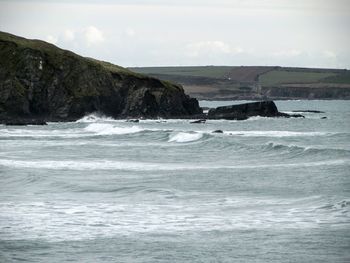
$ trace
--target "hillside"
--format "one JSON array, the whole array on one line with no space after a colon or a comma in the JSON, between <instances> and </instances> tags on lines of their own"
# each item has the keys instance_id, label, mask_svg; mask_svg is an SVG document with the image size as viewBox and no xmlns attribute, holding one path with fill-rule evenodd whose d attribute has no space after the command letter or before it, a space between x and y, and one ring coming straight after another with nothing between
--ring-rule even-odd
<instances>
[{"instance_id":1,"label":"hillside","mask_svg":"<svg viewBox=\"0 0 350 263\"><path fill-rule=\"evenodd\" d=\"M17 118L28 119L41 119L47 121L59 121L76 120L88 113L96 111L115 118L138 117L164 117L187 116L201 112L197 101L187 96L181 86L140 74L110 63L83 57L40 40L31 40L0 32L0 122L12 121Z\"/></svg>"},{"instance_id":2,"label":"hillside","mask_svg":"<svg viewBox=\"0 0 350 263\"><path fill-rule=\"evenodd\" d=\"M186 93L199 99L217 99L221 100L240 99L350 99L350 71L342 69L295 68L291 67L247 66L198 66L196 67L160 67L128 68L132 71L179 83L184 87Z\"/></svg>"}]
</instances>

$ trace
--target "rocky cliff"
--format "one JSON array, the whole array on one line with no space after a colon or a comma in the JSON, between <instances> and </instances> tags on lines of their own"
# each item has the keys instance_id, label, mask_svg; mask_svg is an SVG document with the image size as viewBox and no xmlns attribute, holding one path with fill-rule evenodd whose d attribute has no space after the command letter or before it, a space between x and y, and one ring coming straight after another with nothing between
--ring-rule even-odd
<instances>
[{"instance_id":1,"label":"rocky cliff","mask_svg":"<svg viewBox=\"0 0 350 263\"><path fill-rule=\"evenodd\" d=\"M99 112L115 118L140 117L182 117L202 113L197 100L187 96L181 86L140 74L134 73L124 68L105 62L83 57L40 40L30 40L5 33L0 31L0 122L4 122L18 118L25 119L38 119L48 121L62 121L75 120L91 112Z\"/></svg>"}]
</instances>

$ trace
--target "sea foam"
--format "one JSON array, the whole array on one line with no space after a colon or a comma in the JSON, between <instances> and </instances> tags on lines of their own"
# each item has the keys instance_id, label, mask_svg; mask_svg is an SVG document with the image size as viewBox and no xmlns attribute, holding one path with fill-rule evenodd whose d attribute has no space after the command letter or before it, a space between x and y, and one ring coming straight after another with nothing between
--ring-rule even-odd
<instances>
[{"instance_id":1,"label":"sea foam","mask_svg":"<svg viewBox=\"0 0 350 263\"><path fill-rule=\"evenodd\" d=\"M80 119L75 122L80 123L88 123L95 122L110 121L114 121L114 119L98 113L93 113L88 115L87 115Z\"/></svg>"},{"instance_id":2,"label":"sea foam","mask_svg":"<svg viewBox=\"0 0 350 263\"><path fill-rule=\"evenodd\" d=\"M192 133L180 132L174 135L171 135L169 139L169 142L181 142L179 143L195 141L200 139L204 136L203 135L202 133Z\"/></svg>"},{"instance_id":3,"label":"sea foam","mask_svg":"<svg viewBox=\"0 0 350 263\"><path fill-rule=\"evenodd\" d=\"M98 135L116 135L129 134L136 133L140 132L144 130L138 126L124 127L117 127L111 124L103 123L90 123L85 129L85 131L95 133Z\"/></svg>"},{"instance_id":4,"label":"sea foam","mask_svg":"<svg viewBox=\"0 0 350 263\"><path fill-rule=\"evenodd\" d=\"M161 163L141 162L123 161L101 160L92 160L88 161L82 160L77 160L73 161L67 160L32 160L34 161L18 160L0 159L0 166L15 168L38 169L61 170L118 170L143 171L161 171L184 170L200 170L233 169L262 169L285 168L290 168L328 166L349 166L349 159L340 159L323 161L305 162L284 163L282 164L277 163L265 164L251 164L243 163L235 165L198 163L197 164L187 163L178 164L174 163Z\"/></svg>"}]
</instances>

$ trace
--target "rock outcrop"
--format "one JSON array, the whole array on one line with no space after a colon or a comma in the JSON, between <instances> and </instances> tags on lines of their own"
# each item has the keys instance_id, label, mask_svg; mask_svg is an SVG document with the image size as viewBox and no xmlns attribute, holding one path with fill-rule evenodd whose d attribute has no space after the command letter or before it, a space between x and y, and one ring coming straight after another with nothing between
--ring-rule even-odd
<instances>
[{"instance_id":1,"label":"rock outcrop","mask_svg":"<svg viewBox=\"0 0 350 263\"><path fill-rule=\"evenodd\" d=\"M30 40L5 33L0 31L0 123L12 122L17 119L23 121L37 119L43 121L70 121L78 119L91 112L99 112L115 118L138 118L145 117L149 118L160 117L168 118L175 117L184 117L202 113L197 100L187 96L181 86L132 72L124 68L105 62L83 57L40 40Z\"/></svg>"},{"instance_id":2,"label":"rock outcrop","mask_svg":"<svg viewBox=\"0 0 350 263\"><path fill-rule=\"evenodd\" d=\"M258 102L248 103L243 104L227 106L218 107L214 109L210 109L208 113L208 119L217 119L238 120L244 120L254 116L271 117L304 117L304 116L297 114L290 115L285 113L279 112L274 102L272 101L262 101Z\"/></svg>"}]
</instances>

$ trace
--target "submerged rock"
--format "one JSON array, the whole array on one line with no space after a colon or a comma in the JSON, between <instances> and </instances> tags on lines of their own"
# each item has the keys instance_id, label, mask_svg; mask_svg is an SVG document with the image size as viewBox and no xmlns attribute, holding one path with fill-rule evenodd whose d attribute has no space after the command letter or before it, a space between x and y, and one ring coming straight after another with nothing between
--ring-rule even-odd
<instances>
[{"instance_id":1,"label":"submerged rock","mask_svg":"<svg viewBox=\"0 0 350 263\"><path fill-rule=\"evenodd\" d=\"M138 123L139 121L139 119L130 119L126 120L126 122Z\"/></svg>"},{"instance_id":2,"label":"submerged rock","mask_svg":"<svg viewBox=\"0 0 350 263\"><path fill-rule=\"evenodd\" d=\"M280 112L278 110L274 102L272 101L261 101L259 102L255 102L236 105L218 107L214 109L210 109L208 113L208 119L216 119L239 120L245 120L249 118L254 116L271 117L304 117L303 115L297 114L292 114L292 115Z\"/></svg>"},{"instance_id":3,"label":"submerged rock","mask_svg":"<svg viewBox=\"0 0 350 263\"><path fill-rule=\"evenodd\" d=\"M189 123L194 124L201 124L206 122L206 119L200 119L198 120L192 121Z\"/></svg>"},{"instance_id":4,"label":"submerged rock","mask_svg":"<svg viewBox=\"0 0 350 263\"><path fill-rule=\"evenodd\" d=\"M324 111L312 110L294 110L291 112L295 112L308 113L326 113Z\"/></svg>"},{"instance_id":5,"label":"submerged rock","mask_svg":"<svg viewBox=\"0 0 350 263\"><path fill-rule=\"evenodd\" d=\"M76 120L91 112L98 112L114 118L128 118L183 117L202 113L197 100L186 95L180 85L175 84L132 72L124 68L105 62L83 57L45 42L37 40L30 40L5 33L0 31L0 122L4 123L6 119L26 118L41 119L48 121L66 121Z\"/></svg>"}]
</instances>

